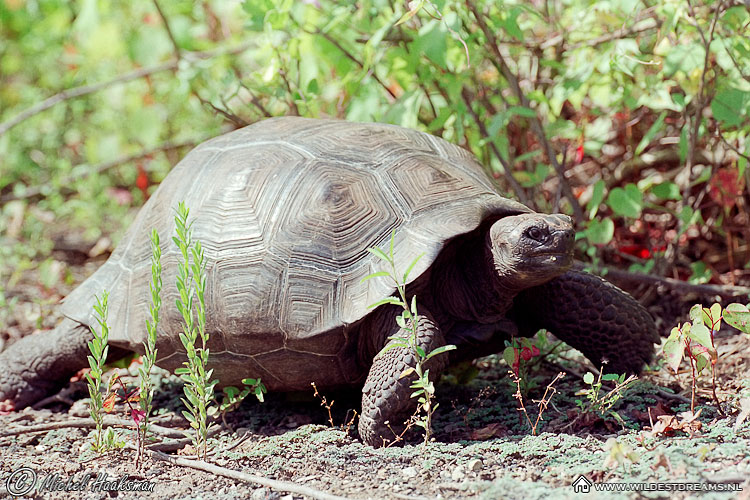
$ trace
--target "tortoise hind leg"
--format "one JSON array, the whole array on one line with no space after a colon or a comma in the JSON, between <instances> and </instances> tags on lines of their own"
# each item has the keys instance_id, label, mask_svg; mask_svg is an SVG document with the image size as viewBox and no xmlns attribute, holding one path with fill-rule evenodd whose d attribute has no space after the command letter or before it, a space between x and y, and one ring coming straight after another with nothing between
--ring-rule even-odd
<instances>
[{"instance_id":1,"label":"tortoise hind leg","mask_svg":"<svg viewBox=\"0 0 750 500\"><path fill-rule=\"evenodd\" d=\"M651 361L654 350L654 343L659 343L659 336L653 319L643 306L628 294L599 277L585 272L570 271L545 284L525 290L517 296L510 314L516 323L522 336L531 336L540 328L547 329L569 345L579 350L598 367L604 358L609 362L604 368L607 373L639 373L645 364Z\"/></svg>"},{"instance_id":2,"label":"tortoise hind leg","mask_svg":"<svg viewBox=\"0 0 750 500\"><path fill-rule=\"evenodd\" d=\"M87 358L88 351L87 342L92 336L88 327L66 317L53 331L26 336L13 344L0 354L0 409L10 410L21 409L38 401L61 387L72 374L88 365Z\"/></svg>"},{"instance_id":3,"label":"tortoise hind leg","mask_svg":"<svg viewBox=\"0 0 750 500\"><path fill-rule=\"evenodd\" d=\"M394 440L395 436L403 430L407 421L416 409L416 399L410 398L413 391L410 386L417 375L400 377L407 368L416 366L417 357L412 350L404 347L393 347L375 356L363 388L362 409L358 428L360 436L365 443L374 447L383 446ZM445 345L445 340L437 325L430 315L420 311L416 343L428 353L437 348ZM448 364L448 355L440 354L430 359L426 366L430 371L430 379L434 381ZM374 324L389 322L382 331L389 332L386 336L395 335L401 338L407 338L411 333L399 329L395 322L395 314L379 315L385 319ZM389 312L394 308L384 308Z\"/></svg>"}]
</instances>

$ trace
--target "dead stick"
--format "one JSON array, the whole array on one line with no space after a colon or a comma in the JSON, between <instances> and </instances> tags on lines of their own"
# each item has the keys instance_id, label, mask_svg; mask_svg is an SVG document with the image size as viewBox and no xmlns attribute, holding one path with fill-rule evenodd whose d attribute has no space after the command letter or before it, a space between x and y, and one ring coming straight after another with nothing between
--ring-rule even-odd
<instances>
[{"instance_id":1,"label":"dead stick","mask_svg":"<svg viewBox=\"0 0 750 500\"><path fill-rule=\"evenodd\" d=\"M58 422L52 422L41 424L26 426L0 431L0 437L5 437L37 432L43 432L66 428L93 428L97 426L91 418L83 418ZM148 427L153 433L165 437L182 438L186 435L183 431L152 424ZM125 428L133 428L133 422L110 418L105 418L103 422L105 426Z\"/></svg>"},{"instance_id":2,"label":"dead stick","mask_svg":"<svg viewBox=\"0 0 750 500\"><path fill-rule=\"evenodd\" d=\"M292 482L275 480L252 474L234 470L200 461L171 456L160 452L147 450L147 451L153 458L171 463L179 466L186 467L233 479L257 484L277 490L302 495L321 500L348 500L347 498L331 494Z\"/></svg>"},{"instance_id":3,"label":"dead stick","mask_svg":"<svg viewBox=\"0 0 750 500\"><path fill-rule=\"evenodd\" d=\"M694 284L671 278L649 275L638 273L633 273L612 268L605 268L595 270L605 276L610 276L617 280L633 283L643 283L653 285L662 285L674 290L704 294L718 295L725 298L737 297L750 295L750 287L726 285ZM576 268L583 269L583 264L577 263Z\"/></svg>"}]
</instances>

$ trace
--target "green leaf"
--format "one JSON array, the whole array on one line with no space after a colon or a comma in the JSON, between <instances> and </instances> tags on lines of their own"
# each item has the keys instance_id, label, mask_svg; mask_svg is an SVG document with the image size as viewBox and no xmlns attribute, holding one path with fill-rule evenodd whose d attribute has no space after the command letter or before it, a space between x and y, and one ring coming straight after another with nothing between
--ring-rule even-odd
<instances>
[{"instance_id":1,"label":"green leaf","mask_svg":"<svg viewBox=\"0 0 750 500\"><path fill-rule=\"evenodd\" d=\"M416 38L411 45L413 51L418 54L422 54L442 69L447 69L447 61L446 57L447 51L447 40L448 32L443 22L436 20L431 20L424 25L419 31Z\"/></svg>"},{"instance_id":2,"label":"green leaf","mask_svg":"<svg viewBox=\"0 0 750 500\"><path fill-rule=\"evenodd\" d=\"M225 392L226 397L230 399L234 399L239 393L240 392L238 388L234 386L225 386L223 389L224 394Z\"/></svg>"},{"instance_id":3,"label":"green leaf","mask_svg":"<svg viewBox=\"0 0 750 500\"><path fill-rule=\"evenodd\" d=\"M601 220L593 219L587 222L584 233L589 242L592 244L606 245L611 241L614 235L614 222L608 217Z\"/></svg>"},{"instance_id":4,"label":"green leaf","mask_svg":"<svg viewBox=\"0 0 750 500\"><path fill-rule=\"evenodd\" d=\"M451 344L452 345L447 345L439 347L433 350L426 356L425 361L437 355L456 349L456 346Z\"/></svg>"},{"instance_id":5,"label":"green leaf","mask_svg":"<svg viewBox=\"0 0 750 500\"><path fill-rule=\"evenodd\" d=\"M383 277L389 277L390 273L386 271L380 271L368 275L361 279L360 282L361 283L374 278Z\"/></svg>"},{"instance_id":6,"label":"green leaf","mask_svg":"<svg viewBox=\"0 0 750 500\"><path fill-rule=\"evenodd\" d=\"M708 326L714 331L718 331L721 327L721 306L719 303L715 303L708 309L703 309L703 315L704 323Z\"/></svg>"},{"instance_id":7,"label":"green leaf","mask_svg":"<svg viewBox=\"0 0 750 500\"><path fill-rule=\"evenodd\" d=\"M390 296L376 302L372 304L368 305L368 309L371 309L379 306L384 304L388 304L403 305L403 304L400 299Z\"/></svg>"},{"instance_id":8,"label":"green leaf","mask_svg":"<svg viewBox=\"0 0 750 500\"><path fill-rule=\"evenodd\" d=\"M691 307L689 313L689 317L694 325L699 324L703 324L703 308L702 304L696 304Z\"/></svg>"},{"instance_id":9,"label":"green leaf","mask_svg":"<svg viewBox=\"0 0 750 500\"><path fill-rule=\"evenodd\" d=\"M534 118L537 116L535 111L530 108L522 106L513 106L507 109L510 115L516 115L528 118Z\"/></svg>"},{"instance_id":10,"label":"green leaf","mask_svg":"<svg viewBox=\"0 0 750 500\"><path fill-rule=\"evenodd\" d=\"M699 352L694 354L695 359L696 371L699 374L703 372L705 368L709 366L711 355L705 352Z\"/></svg>"},{"instance_id":11,"label":"green leaf","mask_svg":"<svg viewBox=\"0 0 750 500\"><path fill-rule=\"evenodd\" d=\"M652 187L652 193L658 198L662 200L680 200L682 196L678 186L672 182L666 181Z\"/></svg>"},{"instance_id":12,"label":"green leaf","mask_svg":"<svg viewBox=\"0 0 750 500\"><path fill-rule=\"evenodd\" d=\"M738 126L744 122L745 118L742 113L748 100L750 93L744 92L735 88L727 88L717 92L711 102L711 109L714 117L728 127Z\"/></svg>"},{"instance_id":13,"label":"green leaf","mask_svg":"<svg viewBox=\"0 0 750 500\"><path fill-rule=\"evenodd\" d=\"M636 185L632 184L627 184L625 189L618 187L613 189L609 194L607 203L616 214L627 217L636 218L640 217L643 206L643 195Z\"/></svg>"},{"instance_id":14,"label":"green leaf","mask_svg":"<svg viewBox=\"0 0 750 500\"><path fill-rule=\"evenodd\" d=\"M647 132L639 143L635 150L635 155L638 156L651 142L661 130L663 127L667 112L663 111Z\"/></svg>"},{"instance_id":15,"label":"green leaf","mask_svg":"<svg viewBox=\"0 0 750 500\"><path fill-rule=\"evenodd\" d=\"M679 154L680 164L684 164L686 159L689 146L689 127L686 126L682 128L680 133L679 148Z\"/></svg>"},{"instance_id":16,"label":"green leaf","mask_svg":"<svg viewBox=\"0 0 750 500\"><path fill-rule=\"evenodd\" d=\"M499 20L499 22L507 33L511 36L522 42L524 41L524 35L523 30L518 26L517 19L522 10L522 9L516 6L510 9L504 17Z\"/></svg>"},{"instance_id":17,"label":"green leaf","mask_svg":"<svg viewBox=\"0 0 750 500\"><path fill-rule=\"evenodd\" d=\"M593 384L595 379L593 373L589 372L588 372L583 376L583 380L587 385L591 385Z\"/></svg>"},{"instance_id":18,"label":"green leaf","mask_svg":"<svg viewBox=\"0 0 750 500\"><path fill-rule=\"evenodd\" d=\"M691 73L694 69L702 68L705 56L705 49L700 43L696 42L676 45L671 47L665 59L664 66L665 76L670 77L680 70L687 75Z\"/></svg>"},{"instance_id":19,"label":"green leaf","mask_svg":"<svg viewBox=\"0 0 750 500\"><path fill-rule=\"evenodd\" d=\"M419 0L419 1L411 3L411 7L409 11L402 15L400 19L396 22L395 27L402 24L410 19L419 12L424 5L427 0Z\"/></svg>"},{"instance_id":20,"label":"green leaf","mask_svg":"<svg viewBox=\"0 0 750 500\"><path fill-rule=\"evenodd\" d=\"M724 321L731 326L747 334L750 334L750 311L747 306L737 303L732 303L725 308L722 316Z\"/></svg>"},{"instance_id":21,"label":"green leaf","mask_svg":"<svg viewBox=\"0 0 750 500\"><path fill-rule=\"evenodd\" d=\"M682 361L684 354L685 345L681 337L680 329L676 327L673 328L669 338L665 343L662 350L668 366L672 369L673 372L677 372Z\"/></svg>"},{"instance_id":22,"label":"green leaf","mask_svg":"<svg viewBox=\"0 0 750 500\"><path fill-rule=\"evenodd\" d=\"M587 208L588 214L589 219L593 219L596 215L601 204L604 198L604 190L606 185L604 181L601 179L594 184L591 198L587 204Z\"/></svg>"},{"instance_id":23,"label":"green leaf","mask_svg":"<svg viewBox=\"0 0 750 500\"><path fill-rule=\"evenodd\" d=\"M406 284L408 279L408 276L419 261L419 260L426 254L422 253L414 259L406 270L403 275L403 283Z\"/></svg>"},{"instance_id":24,"label":"green leaf","mask_svg":"<svg viewBox=\"0 0 750 500\"><path fill-rule=\"evenodd\" d=\"M400 315L396 316L396 322L397 324L402 330L406 330L407 329L406 322L403 316L404 315Z\"/></svg>"},{"instance_id":25,"label":"green leaf","mask_svg":"<svg viewBox=\"0 0 750 500\"><path fill-rule=\"evenodd\" d=\"M693 325L688 335L688 337L696 341L703 346L708 348L712 348L711 334L709 330L705 325L701 324L693 324Z\"/></svg>"},{"instance_id":26,"label":"green leaf","mask_svg":"<svg viewBox=\"0 0 750 500\"><path fill-rule=\"evenodd\" d=\"M386 262L391 262L391 260L383 251L383 250L377 247L371 247L373 248L369 248L366 250L380 259Z\"/></svg>"},{"instance_id":27,"label":"green leaf","mask_svg":"<svg viewBox=\"0 0 750 500\"><path fill-rule=\"evenodd\" d=\"M509 346L504 349L503 354L503 359L505 360L509 367L512 367L516 359L516 348Z\"/></svg>"}]
</instances>

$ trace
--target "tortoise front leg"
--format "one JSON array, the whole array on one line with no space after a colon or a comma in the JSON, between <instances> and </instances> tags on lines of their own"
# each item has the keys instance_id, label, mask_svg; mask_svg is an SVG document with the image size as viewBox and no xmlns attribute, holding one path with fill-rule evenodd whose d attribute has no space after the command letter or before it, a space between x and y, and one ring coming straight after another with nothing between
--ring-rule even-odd
<instances>
[{"instance_id":1,"label":"tortoise front leg","mask_svg":"<svg viewBox=\"0 0 750 500\"><path fill-rule=\"evenodd\" d=\"M413 391L410 386L417 376L400 377L407 368L416 366L417 356L411 349L400 347L393 347L375 356L363 388L362 409L358 428L362 440L369 445L376 447L385 445L394 440L395 436L403 430L406 423L416 409L416 399L410 398ZM420 311L417 333L417 344L428 353L437 348L445 345L445 340L432 316L424 311ZM407 338L411 332L399 329L395 321L395 314L381 315L385 321L375 322L381 324L384 331L389 332L386 337L394 335L401 338ZM426 365L430 372L430 380L436 380L447 365L449 357L443 353L430 359ZM395 308L386 308L390 312ZM391 324L382 324L387 321Z\"/></svg>"},{"instance_id":2,"label":"tortoise front leg","mask_svg":"<svg viewBox=\"0 0 750 500\"><path fill-rule=\"evenodd\" d=\"M92 336L88 327L77 322L66 318L52 331L26 336L13 344L0 354L0 410L18 410L34 403L58 389L77 371L87 366L87 357L88 351L87 342Z\"/></svg>"},{"instance_id":3,"label":"tortoise front leg","mask_svg":"<svg viewBox=\"0 0 750 500\"><path fill-rule=\"evenodd\" d=\"M571 346L579 350L598 367L604 358L609 362L604 369L607 373L638 373L653 358L654 344L659 342L659 336L653 319L646 309L628 294L599 277L591 274L574 270L566 273L544 284L521 292L515 299L510 315L518 326L520 336L531 336L540 328L548 329L556 336Z\"/></svg>"}]
</instances>

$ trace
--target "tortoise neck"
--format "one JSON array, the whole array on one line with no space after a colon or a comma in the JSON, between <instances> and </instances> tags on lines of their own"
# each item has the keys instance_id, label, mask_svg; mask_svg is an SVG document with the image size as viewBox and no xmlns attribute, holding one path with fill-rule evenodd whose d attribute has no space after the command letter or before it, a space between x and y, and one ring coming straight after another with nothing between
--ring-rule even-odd
<instances>
[{"instance_id":1,"label":"tortoise neck","mask_svg":"<svg viewBox=\"0 0 750 500\"><path fill-rule=\"evenodd\" d=\"M519 290L508 286L507 280L502 280L496 271L490 245L488 231L477 231L472 234L453 240L443 251L431 278L432 295L437 303L439 311L443 311L456 320L484 323L494 323L502 319L512 303L513 299Z\"/></svg>"}]
</instances>

